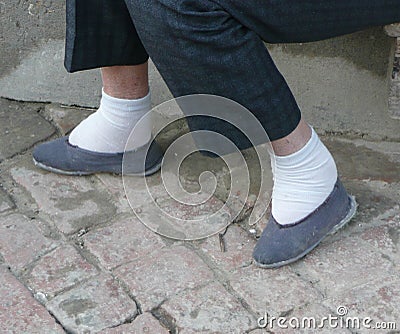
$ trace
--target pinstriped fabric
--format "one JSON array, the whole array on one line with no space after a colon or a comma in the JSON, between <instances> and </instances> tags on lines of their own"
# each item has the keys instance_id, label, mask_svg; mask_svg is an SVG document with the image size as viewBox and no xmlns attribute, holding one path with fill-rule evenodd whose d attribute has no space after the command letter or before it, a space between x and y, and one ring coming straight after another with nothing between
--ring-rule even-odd
<instances>
[{"instance_id":1,"label":"pinstriped fabric","mask_svg":"<svg viewBox=\"0 0 400 334\"><path fill-rule=\"evenodd\" d=\"M264 45L263 40L275 43L314 41L353 32L367 27L400 21L400 0L373 0L369 1L357 0L246 0L125 0L141 39L147 51L175 96L190 94L214 94L234 100L249 109L258 119L266 130L271 140L282 138L292 132L297 126L301 117L299 108L287 84L275 65ZM203 119L199 117L187 120L192 130L210 130L219 132L233 141L239 148L247 148L249 143L240 132L216 119ZM160 36L160 40L154 41L154 36Z\"/></svg>"},{"instance_id":2,"label":"pinstriped fabric","mask_svg":"<svg viewBox=\"0 0 400 334\"><path fill-rule=\"evenodd\" d=\"M273 43L316 41L357 31L367 27L386 24L400 21L400 0L334 0L307 0L301 1L285 0L109 0L68 0L68 14L66 67L71 71L80 69L119 64L130 64L148 59L140 39L174 95L179 96L190 94L213 94L230 98L248 108L259 120L266 130L271 140L282 138L292 132L298 124L301 117L299 108L287 84L275 65L264 45L263 40ZM201 118L188 119L191 130L204 130L216 131L231 139L240 148L249 148L249 143L243 135L231 126L215 119ZM140 40L135 30L132 20L135 24Z\"/></svg>"},{"instance_id":3,"label":"pinstriped fabric","mask_svg":"<svg viewBox=\"0 0 400 334\"><path fill-rule=\"evenodd\" d=\"M143 63L149 58L139 38L123 0L67 0L67 9L66 16L67 22L65 64L66 69L70 72L106 66L119 65L134 65Z\"/></svg>"},{"instance_id":4,"label":"pinstriped fabric","mask_svg":"<svg viewBox=\"0 0 400 334\"><path fill-rule=\"evenodd\" d=\"M212 0L236 19L244 26L255 32L269 43L296 43L317 41L350 33L374 26L382 25L400 20L400 0L337 0L333 1L325 0L304 0L300 1L286 0L253 0L249 1L233 0Z\"/></svg>"}]
</instances>

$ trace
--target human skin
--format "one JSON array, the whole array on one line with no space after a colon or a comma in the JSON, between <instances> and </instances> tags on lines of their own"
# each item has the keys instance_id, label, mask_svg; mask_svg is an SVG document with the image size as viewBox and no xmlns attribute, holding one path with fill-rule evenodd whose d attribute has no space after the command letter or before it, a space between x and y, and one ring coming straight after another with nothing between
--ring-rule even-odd
<instances>
[{"instance_id":1,"label":"human skin","mask_svg":"<svg viewBox=\"0 0 400 334\"><path fill-rule=\"evenodd\" d=\"M148 68L148 62L144 63L144 64L132 66L119 66L105 67L101 69L104 92L110 96L122 99L138 99L147 95L149 91ZM300 150L307 143L311 136L311 130L307 123L302 118L296 129L286 136L280 139L271 142L275 154L279 156L287 156Z\"/></svg>"}]
</instances>

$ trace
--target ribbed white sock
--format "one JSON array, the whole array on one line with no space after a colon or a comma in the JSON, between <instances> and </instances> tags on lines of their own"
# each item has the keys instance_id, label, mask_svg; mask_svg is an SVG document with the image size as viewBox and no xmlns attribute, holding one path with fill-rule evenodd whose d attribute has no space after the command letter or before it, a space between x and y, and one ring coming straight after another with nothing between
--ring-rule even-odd
<instances>
[{"instance_id":1,"label":"ribbed white sock","mask_svg":"<svg viewBox=\"0 0 400 334\"><path fill-rule=\"evenodd\" d=\"M312 135L308 143L299 151L287 156L274 156L275 160L275 169L273 163L274 179L274 184L272 198L272 215L279 224L284 225L295 223L308 215L321 205L332 191L337 179L337 171L335 163L330 153L312 128Z\"/></svg>"},{"instance_id":2,"label":"ribbed white sock","mask_svg":"<svg viewBox=\"0 0 400 334\"><path fill-rule=\"evenodd\" d=\"M87 150L105 153L120 153L124 151L128 139L137 122L151 109L151 102L150 93L146 96L140 99L132 100L120 99L109 96L103 90L100 106L98 110L80 123L70 134L69 139L70 144L74 145ZM146 144L151 138L152 123L150 117L146 117L139 125L132 136L126 149L132 150Z\"/></svg>"}]
</instances>

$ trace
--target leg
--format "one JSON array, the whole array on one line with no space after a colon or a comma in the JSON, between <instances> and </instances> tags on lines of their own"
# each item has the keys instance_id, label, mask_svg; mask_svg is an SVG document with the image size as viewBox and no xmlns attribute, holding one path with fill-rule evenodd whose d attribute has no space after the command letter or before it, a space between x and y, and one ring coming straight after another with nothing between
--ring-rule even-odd
<instances>
[{"instance_id":1,"label":"leg","mask_svg":"<svg viewBox=\"0 0 400 334\"><path fill-rule=\"evenodd\" d=\"M74 145L86 150L105 153L119 153L124 152L127 141L133 129L138 122L150 109L150 97L148 83L148 65L147 62L143 64L134 66L122 66L106 67L101 69L103 85L103 92L99 110L78 125L72 132L69 137L70 144ZM150 140L152 125L149 118L148 122L143 122L133 135L131 143L127 149L132 150L144 145Z\"/></svg>"},{"instance_id":2,"label":"leg","mask_svg":"<svg viewBox=\"0 0 400 334\"><path fill-rule=\"evenodd\" d=\"M219 5L210 0L206 2L157 0L144 1L140 0L126 0L128 6L143 43L168 85L174 96L204 93L218 95L234 100L248 108L264 125L271 140L281 138L291 133L297 126L300 120L300 112L295 100L281 75L276 68L262 41L256 33L244 27ZM221 124L216 119L204 121L200 118L188 119L192 130L200 130L204 129L220 132L236 143L239 148L246 148L250 145L234 128ZM154 43L154 36L163 36ZM159 52L166 49L169 52Z\"/></svg>"},{"instance_id":3,"label":"leg","mask_svg":"<svg viewBox=\"0 0 400 334\"><path fill-rule=\"evenodd\" d=\"M103 92L99 110L78 125L69 136L37 146L33 154L35 163L42 168L55 172L74 175L83 175L99 172L121 173L122 165L122 153L125 148L129 151L138 150L134 155L136 162L131 173L143 172L142 156L144 152L140 148L146 146L150 139L152 125L149 117L137 127L126 148L127 140L136 124L150 109L150 99L148 83L148 56L137 34L123 0L67 0L67 28L65 66L71 72L94 68L102 67ZM155 172L158 168L161 153L157 146L153 143L145 173Z\"/></svg>"},{"instance_id":4,"label":"leg","mask_svg":"<svg viewBox=\"0 0 400 334\"><path fill-rule=\"evenodd\" d=\"M311 1L294 3L290 1L262 1L212 0L199 2L188 0L126 0L127 4L144 45L175 96L200 93L220 95L235 100L249 109L260 121L269 135L277 155L272 209L273 214L255 250L254 257L261 266L275 267L295 261L309 252L328 234L343 226L355 213L355 203L347 194L337 177L336 167L332 157L313 131L301 120L299 110L290 91L265 48L262 39L272 42L312 41L352 32L370 26L400 21L400 3L394 0L373 2L366 5L359 0L343 0L335 2ZM208 130L221 132L241 148L249 144L238 132L226 125L221 126L217 120L207 122L196 119L189 122L193 130ZM162 37L154 44L154 36Z\"/></svg>"},{"instance_id":5,"label":"leg","mask_svg":"<svg viewBox=\"0 0 400 334\"><path fill-rule=\"evenodd\" d=\"M123 66L105 67L101 69L103 88L105 93L116 98L123 99L139 99L144 97L149 93L148 74L148 65L147 62L143 64L134 66Z\"/></svg>"},{"instance_id":6,"label":"leg","mask_svg":"<svg viewBox=\"0 0 400 334\"><path fill-rule=\"evenodd\" d=\"M123 0L112 0L90 1L68 0L67 5L67 30L65 63L69 71L73 71L104 66L101 70L103 83L103 96L99 112L92 115L73 130L69 139L70 143L83 149L97 152L108 153L123 152L129 135L137 121L150 109L150 97L144 98L149 94L148 85L148 56L137 34ZM149 122L142 130L136 133L135 144L131 149L144 145L150 138L151 126ZM116 109L122 112L115 113Z\"/></svg>"},{"instance_id":7,"label":"leg","mask_svg":"<svg viewBox=\"0 0 400 334\"><path fill-rule=\"evenodd\" d=\"M278 71L264 46L262 39L273 43L278 42L313 41L352 32L371 26L400 21L400 3L396 0L372 1L367 4L360 0L343 0L332 2L316 0L295 3L289 0L279 1L254 0L250 1L228 0L213 0L198 2L187 0L174 1L170 0L125 0L143 43L175 96L200 93L220 95L237 101L252 111L264 126L271 140L277 140L290 134L297 126L300 120L300 113L292 95L284 80ZM218 130L222 127L216 122L203 122L195 120L190 122L193 129L203 129ZM221 132L228 136L244 149L247 143L237 139L241 136L232 129L224 126ZM156 36L163 36L154 43Z\"/></svg>"}]
</instances>

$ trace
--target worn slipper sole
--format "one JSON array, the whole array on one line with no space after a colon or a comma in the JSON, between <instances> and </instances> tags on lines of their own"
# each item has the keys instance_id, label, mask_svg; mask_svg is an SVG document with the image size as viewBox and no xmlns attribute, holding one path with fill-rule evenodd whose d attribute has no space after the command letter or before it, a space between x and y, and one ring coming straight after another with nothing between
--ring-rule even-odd
<instances>
[{"instance_id":1,"label":"worn slipper sole","mask_svg":"<svg viewBox=\"0 0 400 334\"><path fill-rule=\"evenodd\" d=\"M62 175L73 176L84 176L96 174L101 173L107 173L111 174L120 175L120 173L94 171L69 171L56 168L49 166L37 161L33 158L34 165L44 170L58 174ZM133 176L150 176L156 173L160 170L162 163L162 157L155 165L150 168L149 168L143 173L124 173L122 174Z\"/></svg>"}]
</instances>

